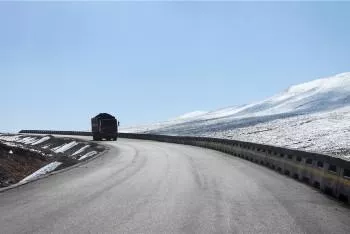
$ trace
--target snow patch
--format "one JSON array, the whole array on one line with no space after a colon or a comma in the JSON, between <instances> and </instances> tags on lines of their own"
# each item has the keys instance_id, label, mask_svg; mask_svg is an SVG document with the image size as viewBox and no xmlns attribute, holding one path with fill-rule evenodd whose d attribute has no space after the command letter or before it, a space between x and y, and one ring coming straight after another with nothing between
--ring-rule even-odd
<instances>
[{"instance_id":1,"label":"snow patch","mask_svg":"<svg viewBox=\"0 0 350 234\"><path fill-rule=\"evenodd\" d=\"M46 136L40 139L35 142L34 142L30 145L37 145L42 143L50 139L50 137L48 136Z\"/></svg>"},{"instance_id":2,"label":"snow patch","mask_svg":"<svg viewBox=\"0 0 350 234\"><path fill-rule=\"evenodd\" d=\"M17 141L21 139L21 136L19 135L7 136L9 135L2 135L0 136L0 140L2 140L12 142Z\"/></svg>"},{"instance_id":3,"label":"snow patch","mask_svg":"<svg viewBox=\"0 0 350 234\"><path fill-rule=\"evenodd\" d=\"M47 154L41 151L36 149L30 148L28 146L20 144L16 142L13 142L1 141L1 143L8 146L22 149L27 150L33 152L35 152L42 155L43 156L52 156L51 154Z\"/></svg>"},{"instance_id":4,"label":"snow patch","mask_svg":"<svg viewBox=\"0 0 350 234\"><path fill-rule=\"evenodd\" d=\"M50 149L56 153L63 153L73 147L79 144L75 141L72 141L72 142L64 144L60 146L56 147L52 149Z\"/></svg>"},{"instance_id":5,"label":"snow patch","mask_svg":"<svg viewBox=\"0 0 350 234\"><path fill-rule=\"evenodd\" d=\"M2 144L4 144L8 146L15 147L23 148L21 146L21 145L11 142L2 142Z\"/></svg>"},{"instance_id":6,"label":"snow patch","mask_svg":"<svg viewBox=\"0 0 350 234\"><path fill-rule=\"evenodd\" d=\"M11 136L5 135L0 135L0 140L11 142L16 142L24 144L36 145L44 142L50 139L50 137L48 136L40 137L36 137L21 135L9 135Z\"/></svg>"},{"instance_id":7,"label":"snow patch","mask_svg":"<svg viewBox=\"0 0 350 234\"><path fill-rule=\"evenodd\" d=\"M84 146L80 149L73 153L72 156L74 156L78 154L83 152L84 151L91 146L89 145L85 145L87 146Z\"/></svg>"},{"instance_id":8,"label":"snow patch","mask_svg":"<svg viewBox=\"0 0 350 234\"><path fill-rule=\"evenodd\" d=\"M41 176L53 171L59 166L63 163L55 161L41 168L30 175L26 177L22 180L21 179L20 183L24 183L38 178L41 177Z\"/></svg>"},{"instance_id":9,"label":"snow patch","mask_svg":"<svg viewBox=\"0 0 350 234\"><path fill-rule=\"evenodd\" d=\"M34 137L25 137L21 139L16 141L16 142L26 144L31 144L36 141L38 141L38 138Z\"/></svg>"},{"instance_id":10,"label":"snow patch","mask_svg":"<svg viewBox=\"0 0 350 234\"><path fill-rule=\"evenodd\" d=\"M91 157L97 154L97 152L96 151L92 151L87 153L86 154L79 158L79 160L82 160L86 158Z\"/></svg>"}]
</instances>

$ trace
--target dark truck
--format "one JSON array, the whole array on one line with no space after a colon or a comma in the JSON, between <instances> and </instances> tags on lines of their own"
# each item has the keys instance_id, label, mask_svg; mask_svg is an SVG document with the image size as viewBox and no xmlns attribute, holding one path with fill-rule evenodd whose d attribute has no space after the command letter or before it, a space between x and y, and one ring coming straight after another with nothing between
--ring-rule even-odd
<instances>
[{"instance_id":1,"label":"dark truck","mask_svg":"<svg viewBox=\"0 0 350 234\"><path fill-rule=\"evenodd\" d=\"M115 117L109 114L105 113L101 113L91 119L92 130L93 140L101 140L103 139L116 141L117 140L119 123Z\"/></svg>"}]
</instances>

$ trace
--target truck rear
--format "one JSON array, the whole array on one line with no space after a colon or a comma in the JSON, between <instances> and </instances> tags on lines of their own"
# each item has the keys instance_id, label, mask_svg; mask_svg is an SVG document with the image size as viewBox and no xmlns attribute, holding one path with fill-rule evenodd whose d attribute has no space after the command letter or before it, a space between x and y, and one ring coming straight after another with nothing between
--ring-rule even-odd
<instances>
[{"instance_id":1,"label":"truck rear","mask_svg":"<svg viewBox=\"0 0 350 234\"><path fill-rule=\"evenodd\" d=\"M109 114L105 113L101 113L91 119L91 126L92 130L93 140L100 140L104 139L108 140L112 140L116 141L117 140L118 132L118 123L117 119L113 116Z\"/></svg>"}]
</instances>

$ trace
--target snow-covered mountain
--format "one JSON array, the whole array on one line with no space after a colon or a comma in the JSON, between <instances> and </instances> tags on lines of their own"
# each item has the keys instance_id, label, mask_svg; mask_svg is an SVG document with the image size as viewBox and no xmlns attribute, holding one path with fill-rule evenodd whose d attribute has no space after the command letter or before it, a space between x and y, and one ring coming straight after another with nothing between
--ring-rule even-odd
<instances>
[{"instance_id":1,"label":"snow-covered mountain","mask_svg":"<svg viewBox=\"0 0 350 234\"><path fill-rule=\"evenodd\" d=\"M316 80L301 84L292 86L283 92L259 102L236 107L231 107L208 112L193 112L171 120L154 124L123 129L121 131L177 135L213 136L289 147L350 157L350 73L343 73L334 76Z\"/></svg>"},{"instance_id":2,"label":"snow-covered mountain","mask_svg":"<svg viewBox=\"0 0 350 234\"><path fill-rule=\"evenodd\" d=\"M190 112L177 117L172 120L175 120L188 119L201 116L207 113L206 111L192 111L194 112Z\"/></svg>"}]
</instances>

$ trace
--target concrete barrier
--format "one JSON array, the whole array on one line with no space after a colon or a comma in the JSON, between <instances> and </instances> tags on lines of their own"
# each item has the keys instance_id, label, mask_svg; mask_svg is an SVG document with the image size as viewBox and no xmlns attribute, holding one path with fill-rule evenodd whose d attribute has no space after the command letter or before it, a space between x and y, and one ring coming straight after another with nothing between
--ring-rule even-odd
<instances>
[{"instance_id":1,"label":"concrete barrier","mask_svg":"<svg viewBox=\"0 0 350 234\"><path fill-rule=\"evenodd\" d=\"M203 137L173 136L147 134L119 133L117 137L124 138L148 140L189 145L207 148L223 152L268 167L277 172L293 178L319 189L323 192L345 202L349 202L350 194L350 161L328 155L302 151L266 145L233 140ZM92 136L91 132L67 131L33 130L23 130L19 133L50 134Z\"/></svg>"}]
</instances>

